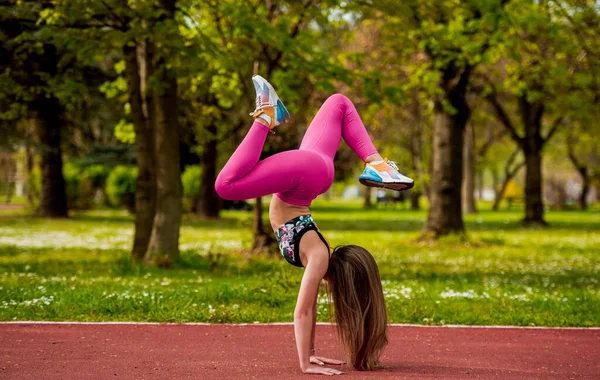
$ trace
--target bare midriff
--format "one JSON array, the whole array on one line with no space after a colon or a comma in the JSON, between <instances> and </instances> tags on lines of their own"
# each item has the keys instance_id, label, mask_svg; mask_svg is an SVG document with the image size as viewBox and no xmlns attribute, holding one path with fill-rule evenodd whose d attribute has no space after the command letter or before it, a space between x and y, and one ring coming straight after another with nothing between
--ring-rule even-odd
<instances>
[{"instance_id":1,"label":"bare midriff","mask_svg":"<svg viewBox=\"0 0 600 380\"><path fill-rule=\"evenodd\" d=\"M274 194L270 203L269 212L269 216L271 225L274 231L278 230L280 227L290 220L297 217L302 215L306 215L310 214L310 209L306 206L300 206L291 204L285 202L280 199Z\"/></svg>"}]
</instances>

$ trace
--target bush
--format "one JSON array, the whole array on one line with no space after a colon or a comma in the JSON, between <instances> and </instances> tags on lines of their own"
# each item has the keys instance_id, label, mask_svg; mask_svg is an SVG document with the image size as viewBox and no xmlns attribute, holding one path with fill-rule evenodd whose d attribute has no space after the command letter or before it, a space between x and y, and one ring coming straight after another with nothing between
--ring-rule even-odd
<instances>
[{"instance_id":1,"label":"bush","mask_svg":"<svg viewBox=\"0 0 600 380\"><path fill-rule=\"evenodd\" d=\"M182 181L184 197L184 209L189 210L194 210L197 203L198 198L200 195L200 190L202 171L201 167L198 165L191 165L187 166L182 175Z\"/></svg>"},{"instance_id":2,"label":"bush","mask_svg":"<svg viewBox=\"0 0 600 380\"><path fill-rule=\"evenodd\" d=\"M110 168L106 166L97 164L95 165L91 165L85 168L84 171L85 176L89 178L92 184L95 189L105 189L106 182L110 172Z\"/></svg>"},{"instance_id":3,"label":"bush","mask_svg":"<svg viewBox=\"0 0 600 380\"><path fill-rule=\"evenodd\" d=\"M135 210L135 195L137 172L137 168L120 165L114 168L110 173L106 181L106 194L111 205L117 207L125 207L129 212L133 214Z\"/></svg>"},{"instance_id":4,"label":"bush","mask_svg":"<svg viewBox=\"0 0 600 380\"><path fill-rule=\"evenodd\" d=\"M63 167L63 174L65 181L68 205L69 209L89 209L93 200L94 192L92 182L89 177L85 175L81 168L71 163L66 162Z\"/></svg>"},{"instance_id":5,"label":"bush","mask_svg":"<svg viewBox=\"0 0 600 380\"><path fill-rule=\"evenodd\" d=\"M105 191L106 183L108 176L110 172L110 167L102 165L97 164L88 166L84 170L84 174L91 182L93 189L95 202L100 205L106 205L108 204L106 195Z\"/></svg>"}]
</instances>

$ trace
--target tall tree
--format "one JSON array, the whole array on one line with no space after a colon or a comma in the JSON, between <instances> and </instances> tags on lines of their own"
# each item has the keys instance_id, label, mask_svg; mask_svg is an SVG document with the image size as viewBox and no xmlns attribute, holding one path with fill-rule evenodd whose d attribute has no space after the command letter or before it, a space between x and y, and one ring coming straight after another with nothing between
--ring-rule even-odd
<instances>
[{"instance_id":1,"label":"tall tree","mask_svg":"<svg viewBox=\"0 0 600 380\"><path fill-rule=\"evenodd\" d=\"M579 40L573 26L568 23L560 2L546 1L537 2L515 1L509 8L509 18L503 36L503 42L494 46L496 59L505 63L496 77L504 80L499 84L497 80L487 79L489 87L486 97L494 108L497 116L521 150L525 158L525 216L522 223L529 225L545 225L542 192L543 183L542 170L542 158L544 148L562 125L567 112L571 111L593 84L594 73L587 62L585 45ZM501 90L513 96L518 116L518 124L511 115L511 103L501 101L499 95ZM577 6L571 10L577 13Z\"/></svg>"},{"instance_id":2,"label":"tall tree","mask_svg":"<svg viewBox=\"0 0 600 380\"><path fill-rule=\"evenodd\" d=\"M170 63L174 58L178 43L181 39L175 17L176 5L176 0L160 0L160 16L156 26L155 46L162 46L155 51L157 58L155 67L158 81L162 85L155 89L156 132L155 137L156 189L156 207L151 235L145 260L149 262L156 262L167 265L179 257L179 240L182 210L182 197L183 193L181 179L180 150L180 128L178 118L178 88L176 75L174 70L170 68Z\"/></svg>"},{"instance_id":3,"label":"tall tree","mask_svg":"<svg viewBox=\"0 0 600 380\"><path fill-rule=\"evenodd\" d=\"M156 185L157 181L155 164L155 129L154 106L152 90L147 88L148 78L151 74L152 61L150 40L143 43L139 41L131 41L123 45L123 52L125 64L125 76L127 80L127 86L135 135L136 161L138 172L136 180L135 207L135 218L134 241L132 251L133 257L140 261L145 257L151 235L156 207Z\"/></svg>"},{"instance_id":4,"label":"tall tree","mask_svg":"<svg viewBox=\"0 0 600 380\"><path fill-rule=\"evenodd\" d=\"M430 207L423 237L437 237L451 233L462 233L464 229L461 206L461 196L463 161L463 132L471 112L467 99L467 93L472 75L477 66L486 60L491 40L496 37L506 1L458 2L441 0L432 2L407 1L378 4L378 9L388 17L384 26L396 35L396 47L399 58L404 59L418 51L426 57L425 63L410 67L410 80L406 86L421 86L433 99L433 134L432 171L430 195Z\"/></svg>"},{"instance_id":5,"label":"tall tree","mask_svg":"<svg viewBox=\"0 0 600 380\"><path fill-rule=\"evenodd\" d=\"M37 23L40 14L43 10L43 4L11 2L0 4L0 34L2 41L0 52L0 85L2 89L0 118L5 121L15 121L29 118L33 121L41 158L42 184L39 207L36 212L39 216L54 218L68 216L65 181L63 174L63 163L61 141L61 127L63 123L63 105L58 97L62 93L67 93L69 89L64 86L65 71L70 69L59 63L64 57L65 49L54 44L52 36ZM62 101L68 101L65 96Z\"/></svg>"}]
</instances>

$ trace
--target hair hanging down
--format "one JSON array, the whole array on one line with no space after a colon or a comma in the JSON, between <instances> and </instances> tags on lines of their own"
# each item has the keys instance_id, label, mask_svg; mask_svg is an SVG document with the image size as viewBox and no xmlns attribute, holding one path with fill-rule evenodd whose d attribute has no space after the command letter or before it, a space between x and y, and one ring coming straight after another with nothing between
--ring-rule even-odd
<instances>
[{"instance_id":1,"label":"hair hanging down","mask_svg":"<svg viewBox=\"0 0 600 380\"><path fill-rule=\"evenodd\" d=\"M329 295L333 297L335 312L335 318L339 335L345 349L348 360L356 370L371 370L378 364L380 355L388 342L387 314L378 267L372 255L364 248L355 245L337 246L331 256L327 272L328 288Z\"/></svg>"}]
</instances>

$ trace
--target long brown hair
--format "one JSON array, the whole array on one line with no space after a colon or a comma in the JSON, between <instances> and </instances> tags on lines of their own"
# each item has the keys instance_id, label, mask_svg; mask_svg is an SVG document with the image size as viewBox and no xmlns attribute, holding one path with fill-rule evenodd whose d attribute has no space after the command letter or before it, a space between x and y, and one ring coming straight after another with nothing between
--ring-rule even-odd
<instances>
[{"instance_id":1,"label":"long brown hair","mask_svg":"<svg viewBox=\"0 0 600 380\"><path fill-rule=\"evenodd\" d=\"M357 370L372 370L378 363L381 352L388 342L387 314L378 267L372 255L364 248L355 245L337 246L331 256L326 276L329 296L333 298L336 322L339 336L344 346L349 363Z\"/></svg>"}]
</instances>

